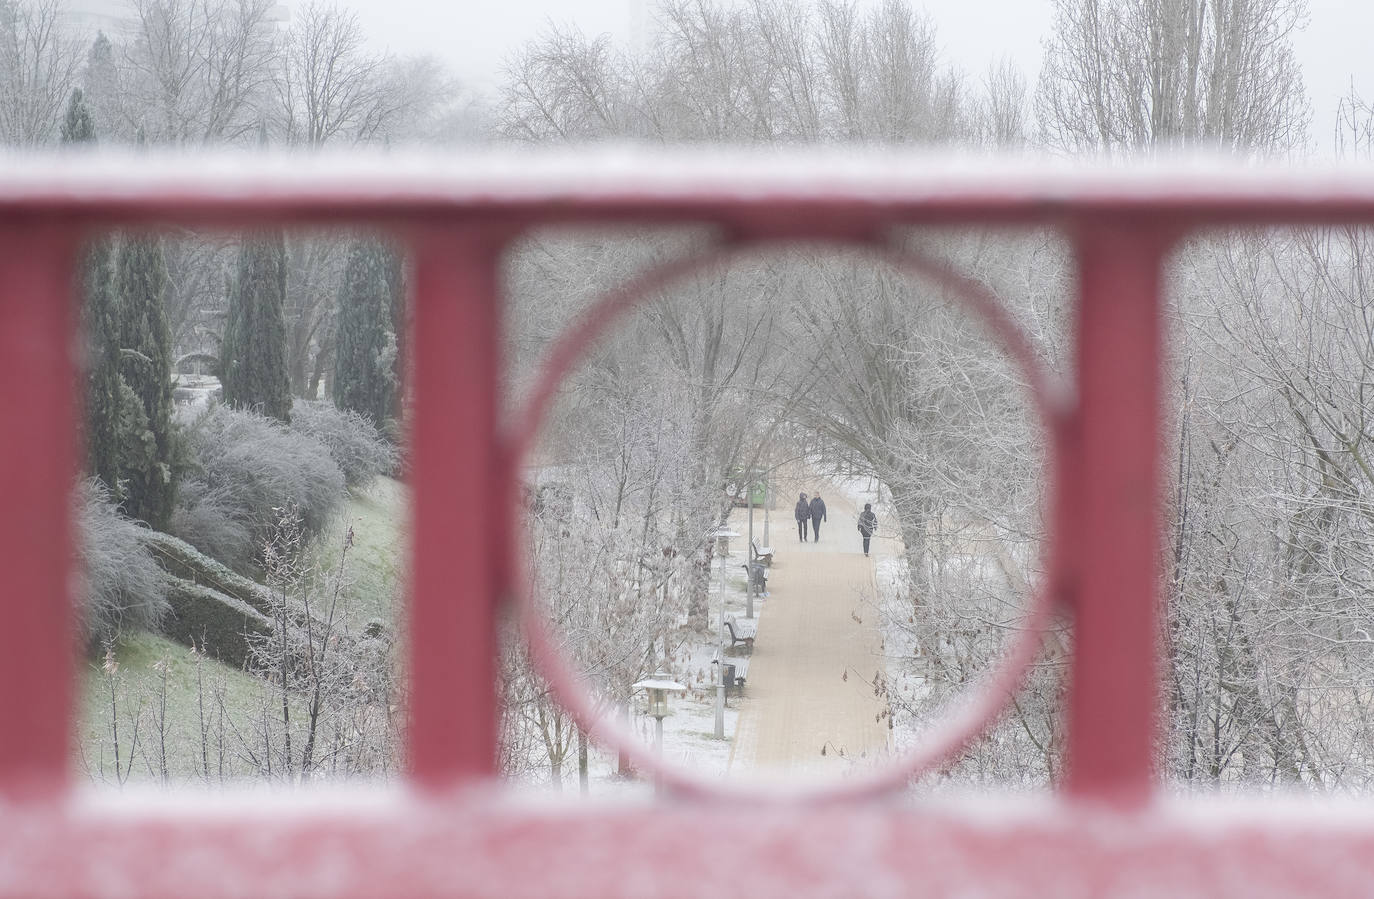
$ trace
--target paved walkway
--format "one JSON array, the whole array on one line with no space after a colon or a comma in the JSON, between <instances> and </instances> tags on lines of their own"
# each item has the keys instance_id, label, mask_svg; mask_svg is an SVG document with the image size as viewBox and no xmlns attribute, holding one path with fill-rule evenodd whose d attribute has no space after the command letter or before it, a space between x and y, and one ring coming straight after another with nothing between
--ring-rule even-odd
<instances>
[{"instance_id":1,"label":"paved walkway","mask_svg":"<svg viewBox=\"0 0 1374 899\"><path fill-rule=\"evenodd\" d=\"M855 508L836 492L827 493L821 481L812 478L810 494L818 486L827 505L829 521L822 524L820 542L799 543L791 510L797 491L771 515L770 538L776 556L770 576L771 597L764 601L748 676L747 694L737 725L730 769L732 775L802 775L844 772L858 759L871 759L885 752L888 738L887 722L876 719L885 706L874 696L872 681L881 664L878 627L870 605L876 592L871 558L863 557Z\"/></svg>"}]
</instances>

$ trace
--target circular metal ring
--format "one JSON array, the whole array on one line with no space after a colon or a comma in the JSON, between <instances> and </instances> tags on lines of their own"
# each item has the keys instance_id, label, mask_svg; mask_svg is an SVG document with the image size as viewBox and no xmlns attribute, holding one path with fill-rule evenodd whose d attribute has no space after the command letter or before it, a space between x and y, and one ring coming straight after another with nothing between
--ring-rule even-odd
<instances>
[{"instance_id":1,"label":"circular metal ring","mask_svg":"<svg viewBox=\"0 0 1374 899\"><path fill-rule=\"evenodd\" d=\"M955 707L914 746L871 772L803 787L766 781L748 784L709 779L665 762L631 732L600 714L556 644L536 604L534 590L526 578L513 534L507 535L505 569L535 665L561 703L584 730L625 755L639 768L657 774L665 786L679 795L822 801L876 795L902 789L911 779L939 768L995 720L1025 681L1050 618L1061 563L1055 528L1040 550L1046 573L1034 593L1020 630L993 669L951 704ZM519 509L518 475L563 379L583 358L593 343L633 310L643 298L691 274L719 268L766 246L821 243L840 249L858 249L912 278L932 281L959 297L1019 369L1044 427L1048 446L1044 467L1051 480L1048 503L1058 503L1057 475L1063 453L1064 396L994 294L942 261L877 240L789 239L750 238L715 244L705 251L665 263L607 292L559 337L544 362L532 393L514 423L506 449L508 508ZM1058 523L1057 509L1051 507L1048 521Z\"/></svg>"}]
</instances>

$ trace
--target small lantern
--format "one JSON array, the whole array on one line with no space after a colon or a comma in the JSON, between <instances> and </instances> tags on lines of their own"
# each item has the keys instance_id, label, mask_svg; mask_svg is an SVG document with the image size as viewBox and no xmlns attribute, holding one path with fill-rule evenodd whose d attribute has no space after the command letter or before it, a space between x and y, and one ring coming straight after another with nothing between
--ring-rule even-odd
<instances>
[{"instance_id":1,"label":"small lantern","mask_svg":"<svg viewBox=\"0 0 1374 899\"><path fill-rule=\"evenodd\" d=\"M729 539L733 537L738 537L742 535L726 526L716 528L711 535L717 539L717 548L718 554L723 558L729 555Z\"/></svg>"},{"instance_id":2,"label":"small lantern","mask_svg":"<svg viewBox=\"0 0 1374 899\"><path fill-rule=\"evenodd\" d=\"M662 756L663 732L663 718L669 715L668 692L684 692L688 687L672 680L669 673L659 670L649 678L635 683L631 687L636 690L643 689L648 692L648 704L647 713L655 719L655 748L658 755ZM656 792L662 792L662 784L660 779L656 777Z\"/></svg>"},{"instance_id":3,"label":"small lantern","mask_svg":"<svg viewBox=\"0 0 1374 899\"><path fill-rule=\"evenodd\" d=\"M668 697L669 692L684 692L687 687L672 680L670 674L662 671L657 671L648 679L635 683L632 688L647 690L648 700L647 714L661 721L665 717L670 715Z\"/></svg>"},{"instance_id":4,"label":"small lantern","mask_svg":"<svg viewBox=\"0 0 1374 899\"><path fill-rule=\"evenodd\" d=\"M649 690L649 697L648 714L657 718L661 718L668 715L668 708L667 691L659 688L653 688Z\"/></svg>"}]
</instances>

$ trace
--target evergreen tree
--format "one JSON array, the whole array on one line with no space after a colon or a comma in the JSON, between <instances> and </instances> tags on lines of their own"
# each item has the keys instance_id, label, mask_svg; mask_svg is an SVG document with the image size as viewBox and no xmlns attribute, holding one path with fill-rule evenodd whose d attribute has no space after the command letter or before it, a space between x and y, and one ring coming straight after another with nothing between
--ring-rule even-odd
<instances>
[{"instance_id":1,"label":"evergreen tree","mask_svg":"<svg viewBox=\"0 0 1374 899\"><path fill-rule=\"evenodd\" d=\"M400 422L409 399L406 391L411 388L407 370L410 363L408 341L410 334L409 306L405 282L403 254L394 250L390 255L390 264L388 277L391 296L390 320L396 343L395 359L392 369L394 384L393 423L383 432L395 443L400 443Z\"/></svg>"},{"instance_id":2,"label":"evergreen tree","mask_svg":"<svg viewBox=\"0 0 1374 899\"><path fill-rule=\"evenodd\" d=\"M113 46L101 30L88 51L86 68L84 76L85 96L92 109L92 114L97 130L107 141L120 137L116 133L117 117L114 113L120 103L119 74L115 63Z\"/></svg>"},{"instance_id":3,"label":"evergreen tree","mask_svg":"<svg viewBox=\"0 0 1374 899\"><path fill-rule=\"evenodd\" d=\"M60 130L61 143L65 145L95 143L95 130L92 116L80 88L76 88L72 92L66 114Z\"/></svg>"},{"instance_id":4,"label":"evergreen tree","mask_svg":"<svg viewBox=\"0 0 1374 899\"><path fill-rule=\"evenodd\" d=\"M337 406L364 414L380 428L395 415L397 400L397 368L398 344L393 324L394 262L396 254L374 239L359 239L351 246L339 294L338 325L332 395Z\"/></svg>"},{"instance_id":5,"label":"evergreen tree","mask_svg":"<svg viewBox=\"0 0 1374 899\"><path fill-rule=\"evenodd\" d=\"M145 521L154 528L165 528L170 517L176 489L175 449L172 425L171 339L163 305L168 276L160 242L154 238L126 239L114 255L108 238L94 241L82 265L83 315L87 338L89 363L86 412L87 449L89 469L105 483L130 517ZM72 94L60 131L63 144L89 144L96 141L94 118L81 89L75 89Z\"/></svg>"},{"instance_id":6,"label":"evergreen tree","mask_svg":"<svg viewBox=\"0 0 1374 899\"><path fill-rule=\"evenodd\" d=\"M83 262L82 275L84 299L83 314L88 362L85 417L88 464L90 472L104 482L116 499L120 498L120 405L122 396L119 363L117 295L113 289L110 265L110 247L107 239L98 239L92 243Z\"/></svg>"},{"instance_id":7,"label":"evergreen tree","mask_svg":"<svg viewBox=\"0 0 1374 899\"><path fill-rule=\"evenodd\" d=\"M121 425L127 418L122 411L123 390L119 367L118 298L112 283L110 243L105 239L97 239L90 244L81 267L82 314L87 350L88 367L86 388L85 423L88 470L106 485L114 497L121 498ZM60 133L62 145L95 143L96 135L91 114L82 91L76 88L72 93Z\"/></svg>"},{"instance_id":8,"label":"evergreen tree","mask_svg":"<svg viewBox=\"0 0 1374 899\"><path fill-rule=\"evenodd\" d=\"M175 439L172 425L171 338L163 306L168 277L161 241L152 237L125 238L116 257L115 288L118 298L119 371L129 390L125 402L131 394L135 411L143 415L142 430L137 429L137 414L123 420L132 430L122 435L120 451L123 509L132 518L143 520L156 529L165 528L170 517L176 490Z\"/></svg>"},{"instance_id":9,"label":"evergreen tree","mask_svg":"<svg viewBox=\"0 0 1374 899\"><path fill-rule=\"evenodd\" d=\"M227 321L221 349L221 377L225 401L233 406L255 410L285 422L289 420L291 401L286 354L286 333L284 308L286 269L284 234L276 232L256 236L246 235L240 246L236 278L231 286Z\"/></svg>"}]
</instances>

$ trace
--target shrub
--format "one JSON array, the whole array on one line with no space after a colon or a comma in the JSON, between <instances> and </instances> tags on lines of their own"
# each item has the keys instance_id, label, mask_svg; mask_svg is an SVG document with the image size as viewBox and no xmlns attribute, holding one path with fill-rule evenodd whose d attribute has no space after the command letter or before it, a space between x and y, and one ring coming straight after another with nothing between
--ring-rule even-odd
<instances>
[{"instance_id":1,"label":"shrub","mask_svg":"<svg viewBox=\"0 0 1374 899\"><path fill-rule=\"evenodd\" d=\"M147 541L150 531L122 516L110 498L108 490L98 479L91 478L81 488L78 520L80 556L84 573L80 606L82 630L89 648L112 639L124 628L156 629L169 609L167 597L168 579L151 554Z\"/></svg>"},{"instance_id":2,"label":"shrub","mask_svg":"<svg viewBox=\"0 0 1374 899\"><path fill-rule=\"evenodd\" d=\"M324 444L273 419L252 412L216 406L199 418L188 431L187 444L194 475L204 487L183 510L188 528L194 520L202 535L219 534L232 555L234 524L246 527L255 550L265 544L270 525L279 517L275 509L298 509L302 529L309 535L318 534L347 494L343 475ZM232 561L215 553L207 542L207 552L227 563Z\"/></svg>"},{"instance_id":3,"label":"shrub","mask_svg":"<svg viewBox=\"0 0 1374 899\"><path fill-rule=\"evenodd\" d=\"M369 419L357 412L340 409L326 401L313 401L297 400L291 410L291 429L319 441L327 447L331 457L343 472L347 485L351 487L365 486L379 475L392 473L398 464L398 454L394 446L385 439Z\"/></svg>"},{"instance_id":4,"label":"shrub","mask_svg":"<svg viewBox=\"0 0 1374 899\"><path fill-rule=\"evenodd\" d=\"M169 594L171 610L166 629L169 636L189 646L198 647L211 657L237 668L244 668L252 656L253 640L267 638L273 631L273 621L246 603L207 587L184 580L175 580Z\"/></svg>"},{"instance_id":5,"label":"shrub","mask_svg":"<svg viewBox=\"0 0 1374 899\"><path fill-rule=\"evenodd\" d=\"M194 547L202 553L220 561L236 570L243 571L251 562L255 554L253 535L248 519L240 520L243 510L235 508L228 490L221 488L212 488L199 478L189 478L181 482L177 507L174 511L169 524L169 532Z\"/></svg>"},{"instance_id":6,"label":"shrub","mask_svg":"<svg viewBox=\"0 0 1374 899\"><path fill-rule=\"evenodd\" d=\"M270 590L262 584L241 575L219 561L201 552L186 542L170 534L152 532L149 536L149 547L159 564L171 577L202 585L247 604L265 614L273 608L274 599Z\"/></svg>"}]
</instances>

